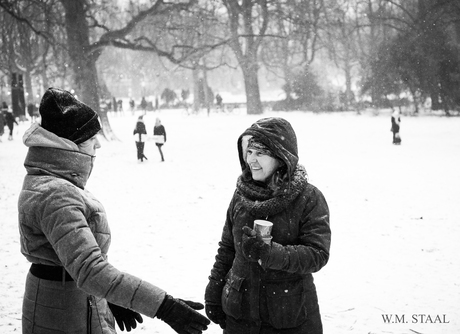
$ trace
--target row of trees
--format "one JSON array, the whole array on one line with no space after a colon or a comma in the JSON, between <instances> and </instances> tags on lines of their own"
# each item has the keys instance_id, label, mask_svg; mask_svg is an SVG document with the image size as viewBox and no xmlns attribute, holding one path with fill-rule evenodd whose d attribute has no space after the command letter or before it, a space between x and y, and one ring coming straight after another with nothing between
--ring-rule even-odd
<instances>
[{"instance_id":1,"label":"row of trees","mask_svg":"<svg viewBox=\"0 0 460 334\"><path fill-rule=\"evenodd\" d=\"M1 0L0 5L0 71L5 74L20 72L24 74L24 84L29 96L33 96L32 87L67 86L73 87L79 97L100 113L105 136L109 139L115 138L105 113L99 110L99 98L104 86L98 74L98 60L107 48L147 53L160 60L158 64L170 65L190 71L194 83L193 94L198 97L201 79L206 83L208 72L223 66L240 70L244 80L248 114L262 113L258 75L261 68L283 79L287 105L294 100L296 106L309 106L317 97L328 93L323 89L313 89L306 93L297 87L316 88L315 82L308 84L314 77L315 65L327 56L342 73L345 80L344 108L352 107L354 85L360 88L359 95L367 94L373 104L380 105L388 101L389 96L399 96L403 93L409 94L416 104L430 97L434 109L443 108L447 113L459 105L460 73L459 45L460 41L460 3L456 0L213 0L160 0L119 2L107 0Z\"/></svg>"}]
</instances>

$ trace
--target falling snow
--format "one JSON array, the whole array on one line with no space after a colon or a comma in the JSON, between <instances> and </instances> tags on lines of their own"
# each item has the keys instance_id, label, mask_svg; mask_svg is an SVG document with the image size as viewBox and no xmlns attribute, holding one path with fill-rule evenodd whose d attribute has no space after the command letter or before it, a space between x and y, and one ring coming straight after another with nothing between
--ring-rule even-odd
<instances>
[{"instance_id":1,"label":"falling snow","mask_svg":"<svg viewBox=\"0 0 460 334\"><path fill-rule=\"evenodd\" d=\"M179 110L147 114L144 118L150 137L156 116L161 118L168 134L168 140L163 149L166 161L162 163L153 139L146 142L145 151L148 161L141 164L137 162L132 132L138 115L111 117L111 124L121 142L102 142L87 188L105 205L112 231L112 245L108 260L120 269L139 276L161 287L174 296L203 302L204 291L214 258L229 202L240 170L236 145L238 135L260 117L283 116L292 123L298 137L300 161L307 169L310 181L324 193L331 210L332 244L330 261L315 277L325 333L409 333L452 334L460 332L460 251L460 208L458 204L460 192L460 118L424 116L415 117L403 116L401 127L402 146L393 146L389 113L357 115L353 113L320 114L306 113L267 113L261 116L206 114L185 117ZM0 243L2 258L0 275L0 334L20 333L21 306L25 277L29 265L20 252L17 222L17 199L25 172L23 161L27 151L20 138L31 123L21 123L15 130L13 141L7 141L4 134L0 148L0 208L1 226ZM144 317L144 322L134 333L174 333L171 329L159 320ZM411 314L423 314L448 320L446 324L411 323ZM407 323L384 323L382 314L406 315ZM207 333L222 333L218 325L211 325Z\"/></svg>"}]
</instances>

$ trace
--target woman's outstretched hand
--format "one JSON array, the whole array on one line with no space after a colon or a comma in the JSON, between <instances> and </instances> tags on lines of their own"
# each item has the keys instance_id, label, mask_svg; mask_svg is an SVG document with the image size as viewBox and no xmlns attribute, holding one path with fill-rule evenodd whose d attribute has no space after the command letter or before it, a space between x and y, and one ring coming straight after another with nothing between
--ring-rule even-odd
<instances>
[{"instance_id":1,"label":"woman's outstretched hand","mask_svg":"<svg viewBox=\"0 0 460 334\"><path fill-rule=\"evenodd\" d=\"M121 331L124 331L125 327L128 332L137 327L137 322L142 323L144 318L138 313L129 309L121 307L111 303L107 303Z\"/></svg>"},{"instance_id":2,"label":"woman's outstretched hand","mask_svg":"<svg viewBox=\"0 0 460 334\"><path fill-rule=\"evenodd\" d=\"M169 295L166 295L165 299L156 314L157 318L165 322L175 330L178 334L199 334L206 330L208 325L210 324L210 320L196 311L204 308L203 304L180 299L176 299Z\"/></svg>"}]
</instances>

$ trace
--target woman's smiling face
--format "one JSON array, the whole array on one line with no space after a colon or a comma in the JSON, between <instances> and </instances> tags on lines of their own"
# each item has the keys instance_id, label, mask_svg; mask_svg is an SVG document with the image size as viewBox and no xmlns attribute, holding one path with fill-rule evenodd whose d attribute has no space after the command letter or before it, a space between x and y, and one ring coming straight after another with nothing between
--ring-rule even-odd
<instances>
[{"instance_id":1,"label":"woman's smiling face","mask_svg":"<svg viewBox=\"0 0 460 334\"><path fill-rule=\"evenodd\" d=\"M277 170L280 165L279 161L275 158L268 155L256 149L252 148L248 148L246 155L246 161L250 168L253 180L264 182Z\"/></svg>"}]
</instances>

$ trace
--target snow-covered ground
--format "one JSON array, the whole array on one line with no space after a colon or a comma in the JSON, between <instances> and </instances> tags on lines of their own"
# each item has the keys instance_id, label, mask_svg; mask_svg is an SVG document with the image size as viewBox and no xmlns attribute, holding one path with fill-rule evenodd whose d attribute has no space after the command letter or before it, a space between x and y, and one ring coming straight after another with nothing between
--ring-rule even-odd
<instances>
[{"instance_id":1,"label":"snow-covered ground","mask_svg":"<svg viewBox=\"0 0 460 334\"><path fill-rule=\"evenodd\" d=\"M396 333L451 334L460 333L460 118L435 117L431 116L403 117L401 126L402 146L391 145L390 118L388 112L379 115L348 113L323 114L303 113L266 113L261 116L238 114L219 114L186 116L180 111L149 112L144 118L150 135L157 115L161 118L167 132L168 140L164 147L165 160L163 164L153 140L146 143L145 153L149 160L141 164L137 162L132 132L138 115L111 116L111 124L120 142L102 142L103 146L98 152L94 170L87 186L106 207L113 235L109 259L118 268L139 276L161 287L174 296L203 302L204 290L220 236L227 208L240 172L236 144L238 135L260 117L282 116L291 122L298 135L300 162L305 165L311 182L323 191L329 203L333 236L330 261L315 277L323 320L325 334L358 333ZM15 129L14 141L7 141L6 133L0 146L0 334L20 333L21 304L25 277L29 265L19 250L17 220L17 199L25 172L23 162L27 151L20 138L30 123L23 123ZM159 320L144 317L144 323L133 332L145 333L174 333L171 329ZM219 326L211 325L206 333L221 333ZM385 323L383 315L392 316L390 323Z\"/></svg>"}]
</instances>

